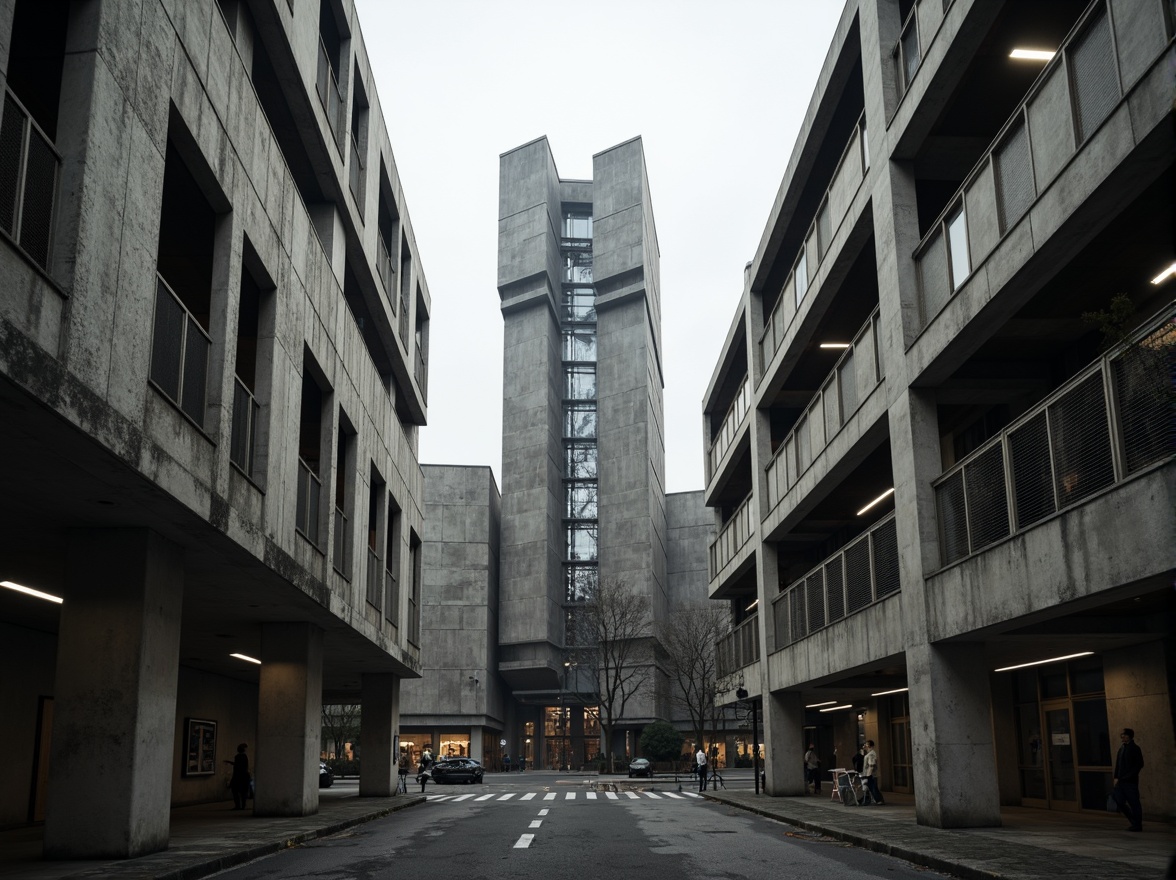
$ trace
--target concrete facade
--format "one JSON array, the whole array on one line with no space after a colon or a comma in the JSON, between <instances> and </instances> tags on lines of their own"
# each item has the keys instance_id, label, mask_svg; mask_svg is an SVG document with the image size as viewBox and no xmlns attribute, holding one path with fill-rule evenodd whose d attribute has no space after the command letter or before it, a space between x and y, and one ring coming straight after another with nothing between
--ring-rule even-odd
<instances>
[{"instance_id":1,"label":"concrete facade","mask_svg":"<svg viewBox=\"0 0 1176 880\"><path fill-rule=\"evenodd\" d=\"M426 415L429 296L359 26L350 2L287 3L282 0L65 4L0 1L0 62L6 94L0 126L17 149L0 161L9 196L0 242L0 456L7 502L0 514L0 660L5 706L0 741L14 768L0 798L0 826L44 820L46 853L79 858L138 856L167 846L170 806L226 800L226 762L245 741L256 781L258 814L304 815L317 811L322 703L373 701L368 755L384 782L365 779L365 794L391 794L399 681L418 674L422 482L416 434Z\"/></svg>"},{"instance_id":2,"label":"concrete facade","mask_svg":"<svg viewBox=\"0 0 1176 880\"><path fill-rule=\"evenodd\" d=\"M732 605L737 626L722 644L729 701L739 683L764 705L768 793L779 797L804 793L799 767L807 742L816 741L825 768L847 767L861 741L877 742L883 790L914 793L918 822L943 828L999 825L1002 804L1102 812L1122 727L1133 727L1149 765L1140 782L1146 822L1176 814L1164 756L1174 738L1173 701L1176 445L1170 430L1173 299L1173 131L1171 123L1172 16L1166 2L1064 4L853 0L846 4L704 401L708 503L720 530L709 558L709 594ZM1110 311L1116 293L1131 313L1106 334L1084 314ZM1052 59L1025 63L1006 50L1024 46L1057 50Z\"/></svg>"}]
</instances>

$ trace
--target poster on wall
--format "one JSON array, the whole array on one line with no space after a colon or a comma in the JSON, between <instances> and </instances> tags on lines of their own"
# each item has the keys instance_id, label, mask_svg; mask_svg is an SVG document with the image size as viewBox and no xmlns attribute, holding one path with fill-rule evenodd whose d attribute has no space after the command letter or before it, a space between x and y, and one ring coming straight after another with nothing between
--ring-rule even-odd
<instances>
[{"instance_id":1,"label":"poster on wall","mask_svg":"<svg viewBox=\"0 0 1176 880\"><path fill-rule=\"evenodd\" d=\"M217 721L188 718L185 725L186 733L186 752L183 776L188 777L211 776L216 772L216 749Z\"/></svg>"}]
</instances>

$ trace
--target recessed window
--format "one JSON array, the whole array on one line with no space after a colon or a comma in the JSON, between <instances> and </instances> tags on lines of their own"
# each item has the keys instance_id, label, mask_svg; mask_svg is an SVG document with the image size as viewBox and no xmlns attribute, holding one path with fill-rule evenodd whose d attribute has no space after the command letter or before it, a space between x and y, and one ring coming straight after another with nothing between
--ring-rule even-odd
<instances>
[{"instance_id":1,"label":"recessed window","mask_svg":"<svg viewBox=\"0 0 1176 880\"><path fill-rule=\"evenodd\" d=\"M597 523L568 523L566 529L567 545L566 549L567 553L566 558L571 561L594 561L598 558Z\"/></svg>"},{"instance_id":2,"label":"recessed window","mask_svg":"<svg viewBox=\"0 0 1176 880\"><path fill-rule=\"evenodd\" d=\"M568 288L563 291L563 317L565 321L584 322L596 322L595 301L595 294L592 288Z\"/></svg>"},{"instance_id":3,"label":"recessed window","mask_svg":"<svg viewBox=\"0 0 1176 880\"><path fill-rule=\"evenodd\" d=\"M565 450L565 477L570 480L583 479L595 479L597 475L597 448L594 442L573 442L566 443Z\"/></svg>"},{"instance_id":4,"label":"recessed window","mask_svg":"<svg viewBox=\"0 0 1176 880\"><path fill-rule=\"evenodd\" d=\"M598 493L597 482L593 481L569 481L565 484L566 504L565 514L567 518L585 520L598 518Z\"/></svg>"},{"instance_id":5,"label":"recessed window","mask_svg":"<svg viewBox=\"0 0 1176 880\"><path fill-rule=\"evenodd\" d=\"M794 269L795 298L798 306L804 298L808 285L807 256L803 247Z\"/></svg>"},{"instance_id":6,"label":"recessed window","mask_svg":"<svg viewBox=\"0 0 1176 880\"><path fill-rule=\"evenodd\" d=\"M592 253L585 251L572 251L564 254L565 274L564 281L575 284L593 283L593 273L592 269L593 261Z\"/></svg>"},{"instance_id":7,"label":"recessed window","mask_svg":"<svg viewBox=\"0 0 1176 880\"><path fill-rule=\"evenodd\" d=\"M570 238L588 239L592 237L592 217L590 212L578 211L570 211L565 213L563 227L563 237Z\"/></svg>"},{"instance_id":8,"label":"recessed window","mask_svg":"<svg viewBox=\"0 0 1176 880\"><path fill-rule=\"evenodd\" d=\"M587 439L596 437L597 423L596 403L570 403L564 405L564 436L573 439Z\"/></svg>"},{"instance_id":9,"label":"recessed window","mask_svg":"<svg viewBox=\"0 0 1176 880\"><path fill-rule=\"evenodd\" d=\"M594 327L572 327L563 330L563 360L573 362L596 362L596 332Z\"/></svg>"},{"instance_id":10,"label":"recessed window","mask_svg":"<svg viewBox=\"0 0 1176 880\"><path fill-rule=\"evenodd\" d=\"M971 269L968 251L967 234L967 225L962 203L947 217L946 225L951 265L952 283L953 290L958 289L970 273Z\"/></svg>"},{"instance_id":11,"label":"recessed window","mask_svg":"<svg viewBox=\"0 0 1176 880\"><path fill-rule=\"evenodd\" d=\"M596 372L595 367L586 365L574 364L565 367L565 388L564 395L566 399L575 400L593 400L596 395Z\"/></svg>"}]
</instances>

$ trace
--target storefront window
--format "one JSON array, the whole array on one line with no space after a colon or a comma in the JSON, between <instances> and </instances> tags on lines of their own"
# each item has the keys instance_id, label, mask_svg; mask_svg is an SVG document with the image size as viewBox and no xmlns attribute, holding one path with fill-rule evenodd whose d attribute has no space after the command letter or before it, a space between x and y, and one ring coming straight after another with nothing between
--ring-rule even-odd
<instances>
[{"instance_id":1,"label":"storefront window","mask_svg":"<svg viewBox=\"0 0 1176 880\"><path fill-rule=\"evenodd\" d=\"M468 732L454 732L450 733L442 733L441 738L440 751L434 756L438 758L469 757L470 739Z\"/></svg>"}]
</instances>

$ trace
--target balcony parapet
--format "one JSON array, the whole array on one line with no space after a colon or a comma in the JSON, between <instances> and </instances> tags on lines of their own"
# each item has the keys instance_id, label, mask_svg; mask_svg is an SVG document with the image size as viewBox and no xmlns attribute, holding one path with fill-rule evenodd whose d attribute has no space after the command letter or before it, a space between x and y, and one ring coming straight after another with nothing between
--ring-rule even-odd
<instances>
[{"instance_id":1,"label":"balcony parapet","mask_svg":"<svg viewBox=\"0 0 1176 880\"><path fill-rule=\"evenodd\" d=\"M760 658L760 645L757 613L741 623L716 642L716 668L718 678L733 675L746 667L758 662Z\"/></svg>"},{"instance_id":2,"label":"balcony parapet","mask_svg":"<svg viewBox=\"0 0 1176 880\"><path fill-rule=\"evenodd\" d=\"M739 552L748 542L754 533L751 502L753 496L749 495L741 504L732 517L725 523L718 536L710 543L708 556L709 570L709 578L712 583L722 570Z\"/></svg>"},{"instance_id":3,"label":"balcony parapet","mask_svg":"<svg viewBox=\"0 0 1176 880\"><path fill-rule=\"evenodd\" d=\"M725 416L721 427L710 447L707 457L707 472L706 476L708 483L718 471L720 463L733 444L750 408L751 388L748 380L745 376Z\"/></svg>"}]
</instances>

